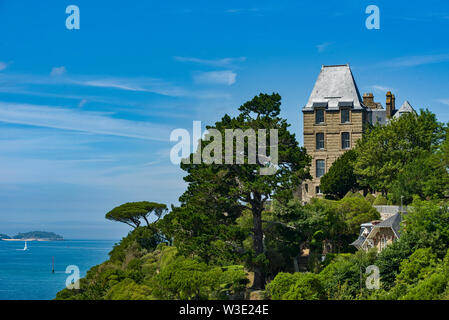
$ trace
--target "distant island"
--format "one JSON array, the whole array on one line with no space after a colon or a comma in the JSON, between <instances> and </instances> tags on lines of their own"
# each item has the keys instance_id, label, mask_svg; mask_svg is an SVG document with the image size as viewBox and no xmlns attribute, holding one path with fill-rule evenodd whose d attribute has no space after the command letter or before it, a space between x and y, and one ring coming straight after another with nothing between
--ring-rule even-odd
<instances>
[{"instance_id":1,"label":"distant island","mask_svg":"<svg viewBox=\"0 0 449 320\"><path fill-rule=\"evenodd\" d=\"M9 236L5 234L0 234L0 240L9 241L59 241L64 240L62 236L52 232L38 231L31 231L33 232L19 233L12 237Z\"/></svg>"}]
</instances>

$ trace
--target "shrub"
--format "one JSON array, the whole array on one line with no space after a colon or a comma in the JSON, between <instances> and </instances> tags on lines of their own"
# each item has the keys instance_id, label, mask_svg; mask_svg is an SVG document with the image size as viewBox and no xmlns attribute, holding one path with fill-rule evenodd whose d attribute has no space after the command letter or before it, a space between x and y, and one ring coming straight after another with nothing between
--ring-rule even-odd
<instances>
[{"instance_id":1,"label":"shrub","mask_svg":"<svg viewBox=\"0 0 449 320\"><path fill-rule=\"evenodd\" d=\"M444 293L447 286L448 279L446 274L440 273L434 273L426 279L419 281L417 285L411 288L407 293L407 294L400 298L400 300L432 300L439 299L440 295Z\"/></svg>"},{"instance_id":2,"label":"shrub","mask_svg":"<svg viewBox=\"0 0 449 320\"><path fill-rule=\"evenodd\" d=\"M437 264L438 263L436 255L433 253L431 248L422 248L417 250L407 259L403 260L400 266L400 273L396 279L397 282L401 282L407 284L414 284L420 280L425 278L434 271Z\"/></svg>"},{"instance_id":3,"label":"shrub","mask_svg":"<svg viewBox=\"0 0 449 320\"><path fill-rule=\"evenodd\" d=\"M319 300L325 298L325 292L322 285L319 274L309 273L300 273L297 277L296 281L282 297L285 300Z\"/></svg>"},{"instance_id":4,"label":"shrub","mask_svg":"<svg viewBox=\"0 0 449 320\"><path fill-rule=\"evenodd\" d=\"M345 198L362 198L362 199L364 198L362 194L358 192L354 192L350 191L349 192L348 191L344 197Z\"/></svg>"},{"instance_id":5,"label":"shrub","mask_svg":"<svg viewBox=\"0 0 449 320\"><path fill-rule=\"evenodd\" d=\"M375 200L374 199L373 205L387 205L387 200L384 196L380 195L378 195Z\"/></svg>"},{"instance_id":6,"label":"shrub","mask_svg":"<svg viewBox=\"0 0 449 320\"><path fill-rule=\"evenodd\" d=\"M110 289L106 294L105 299L110 300L147 300L152 299L150 292L150 288L144 285L140 285L135 282L131 279L128 278L123 281L117 284Z\"/></svg>"},{"instance_id":7,"label":"shrub","mask_svg":"<svg viewBox=\"0 0 449 320\"><path fill-rule=\"evenodd\" d=\"M284 294L286 294L290 289L290 288L296 281L299 273L292 273L294 274L281 272L277 274L277 275L267 286L267 292L271 297L274 300L281 300Z\"/></svg>"},{"instance_id":8,"label":"shrub","mask_svg":"<svg viewBox=\"0 0 449 320\"><path fill-rule=\"evenodd\" d=\"M360 293L361 270L363 271L370 265L374 264L376 254L375 250L368 251L370 252L359 251L355 254L339 254L320 274L323 288L329 299L355 299ZM363 277L367 276L363 272Z\"/></svg>"},{"instance_id":9,"label":"shrub","mask_svg":"<svg viewBox=\"0 0 449 320\"><path fill-rule=\"evenodd\" d=\"M375 197L370 193L368 193L365 198L365 201L366 199L369 203L373 204L376 199L376 197Z\"/></svg>"}]
</instances>

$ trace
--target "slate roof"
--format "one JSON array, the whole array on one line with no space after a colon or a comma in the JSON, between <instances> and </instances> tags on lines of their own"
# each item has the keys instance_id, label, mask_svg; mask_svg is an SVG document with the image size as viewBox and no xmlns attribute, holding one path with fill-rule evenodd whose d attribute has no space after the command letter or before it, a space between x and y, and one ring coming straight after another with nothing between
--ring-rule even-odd
<instances>
[{"instance_id":1,"label":"slate roof","mask_svg":"<svg viewBox=\"0 0 449 320\"><path fill-rule=\"evenodd\" d=\"M349 245L352 245L359 249L360 249L366 238L366 237L364 234L364 230L368 231L368 235L371 231L373 226L372 223L365 223L361 225L361 230L358 238L353 242Z\"/></svg>"},{"instance_id":2,"label":"slate roof","mask_svg":"<svg viewBox=\"0 0 449 320\"><path fill-rule=\"evenodd\" d=\"M400 222L401 224L402 218L401 213L398 212L392 216L376 225L374 228L383 228L381 227L388 228L392 228L396 234L397 235L399 236Z\"/></svg>"},{"instance_id":3,"label":"slate roof","mask_svg":"<svg viewBox=\"0 0 449 320\"><path fill-rule=\"evenodd\" d=\"M406 113L415 113L415 111L408 101L406 99L403 104L395 113L393 117L396 118L400 117L401 114Z\"/></svg>"},{"instance_id":4,"label":"slate roof","mask_svg":"<svg viewBox=\"0 0 449 320\"><path fill-rule=\"evenodd\" d=\"M400 212L398 212L385 220L377 224L373 225L369 232L368 236L364 237L362 233L359 236L355 241L350 244L350 245L354 246L359 249L363 248L362 247L363 242L364 243L366 239L373 235L377 229L382 228L391 228L398 238L400 235L400 224L402 220L402 216ZM364 226L363 224L362 227Z\"/></svg>"},{"instance_id":5,"label":"slate roof","mask_svg":"<svg viewBox=\"0 0 449 320\"><path fill-rule=\"evenodd\" d=\"M308 101L302 111L312 111L316 107L323 107L329 110L338 110L341 106L351 107L354 109L365 109L365 107L354 79L349 65L334 65L330 66L322 66L321 70Z\"/></svg>"},{"instance_id":6,"label":"slate roof","mask_svg":"<svg viewBox=\"0 0 449 320\"><path fill-rule=\"evenodd\" d=\"M353 242L349 245L355 246L357 248L361 248L362 245L365 240L365 237L360 237L358 238Z\"/></svg>"}]
</instances>

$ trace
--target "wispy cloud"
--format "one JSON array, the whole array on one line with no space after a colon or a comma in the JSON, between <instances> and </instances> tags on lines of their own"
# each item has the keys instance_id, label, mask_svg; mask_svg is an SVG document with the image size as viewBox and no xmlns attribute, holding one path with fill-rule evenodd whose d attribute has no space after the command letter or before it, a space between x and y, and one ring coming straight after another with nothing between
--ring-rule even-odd
<instances>
[{"instance_id":1,"label":"wispy cloud","mask_svg":"<svg viewBox=\"0 0 449 320\"><path fill-rule=\"evenodd\" d=\"M133 92L137 92L152 93L172 97L190 97L200 99L214 99L229 98L229 94L224 92L202 91L187 89L166 81L159 79L143 77L131 78L104 76L75 75L71 76L63 75L55 77L48 75L6 74L0 72L0 92L45 96L50 96L68 98L80 100L87 98L82 96L65 95L50 93L46 93L40 88L36 92L24 89L24 85L44 85L49 86L68 85L86 87L91 87ZM213 73L209 75L210 78L216 77L215 83L222 83L219 78L227 77L229 78L225 83L232 82L231 84L235 82L235 73L228 71L221 71L216 74ZM101 97L90 97L89 100L95 100L107 103L117 104L117 100L106 97ZM200 79L200 83L202 79L200 75Z\"/></svg>"},{"instance_id":2,"label":"wispy cloud","mask_svg":"<svg viewBox=\"0 0 449 320\"><path fill-rule=\"evenodd\" d=\"M0 61L0 71L2 71L6 69L8 65L7 63Z\"/></svg>"},{"instance_id":3,"label":"wispy cloud","mask_svg":"<svg viewBox=\"0 0 449 320\"><path fill-rule=\"evenodd\" d=\"M119 78L113 77L93 78L91 79L87 78L73 79L69 80L70 83L82 86L106 88L128 91L141 92L154 93L167 96L172 96L176 97L187 96L191 94L189 91L158 79L146 78Z\"/></svg>"},{"instance_id":4,"label":"wispy cloud","mask_svg":"<svg viewBox=\"0 0 449 320\"><path fill-rule=\"evenodd\" d=\"M66 73L67 71L65 67L66 66L62 66L60 67L56 67L52 68L52 70L50 74L52 76L60 76Z\"/></svg>"},{"instance_id":5,"label":"wispy cloud","mask_svg":"<svg viewBox=\"0 0 449 320\"><path fill-rule=\"evenodd\" d=\"M114 118L103 113L81 111L64 108L47 106L22 104L17 104L5 102L0 102L0 122L42 127L83 132L93 134L108 135L146 140L163 141L168 141L170 132L167 126L145 122Z\"/></svg>"},{"instance_id":6,"label":"wispy cloud","mask_svg":"<svg viewBox=\"0 0 449 320\"><path fill-rule=\"evenodd\" d=\"M383 92L394 91L395 89L390 87L379 85L372 85L368 87L374 90L379 92Z\"/></svg>"},{"instance_id":7,"label":"wispy cloud","mask_svg":"<svg viewBox=\"0 0 449 320\"><path fill-rule=\"evenodd\" d=\"M319 53L326 51L326 49L327 49L334 43L332 42L327 42L323 43L316 45L316 47Z\"/></svg>"},{"instance_id":8,"label":"wispy cloud","mask_svg":"<svg viewBox=\"0 0 449 320\"><path fill-rule=\"evenodd\" d=\"M449 99L435 99L437 100L434 100L438 102L449 106Z\"/></svg>"},{"instance_id":9,"label":"wispy cloud","mask_svg":"<svg viewBox=\"0 0 449 320\"><path fill-rule=\"evenodd\" d=\"M390 67L413 67L423 65L433 64L438 63L445 62L449 61L449 54L439 54L435 55L428 55L412 56L402 57L381 63L383 65Z\"/></svg>"},{"instance_id":10,"label":"wispy cloud","mask_svg":"<svg viewBox=\"0 0 449 320\"><path fill-rule=\"evenodd\" d=\"M224 71L220 71L204 72L198 73L194 75L194 82L198 84L212 84L231 85L235 83L236 81L237 74L232 71L228 70Z\"/></svg>"},{"instance_id":11,"label":"wispy cloud","mask_svg":"<svg viewBox=\"0 0 449 320\"><path fill-rule=\"evenodd\" d=\"M211 59L203 59L192 57L186 57L176 56L173 58L177 61L182 62L187 62L200 64L218 67L225 67L233 65L235 63L244 62L246 59L246 57L238 57L234 58L228 57L229 58Z\"/></svg>"},{"instance_id":12,"label":"wispy cloud","mask_svg":"<svg viewBox=\"0 0 449 320\"><path fill-rule=\"evenodd\" d=\"M224 11L227 13L235 14L244 13L256 13L262 11L258 8L234 8L232 9L228 9Z\"/></svg>"},{"instance_id":13,"label":"wispy cloud","mask_svg":"<svg viewBox=\"0 0 449 320\"><path fill-rule=\"evenodd\" d=\"M121 90L125 91L142 92L154 93L167 96L173 96L177 97L194 95L194 93L165 81L158 79L141 77L143 78L125 78L106 76L94 76L88 75L68 76L64 74L59 74L59 76L50 76L19 74L0 74L0 85L3 81L4 83L22 85L26 84L47 85L71 85L106 88Z\"/></svg>"},{"instance_id":14,"label":"wispy cloud","mask_svg":"<svg viewBox=\"0 0 449 320\"><path fill-rule=\"evenodd\" d=\"M84 108L85 104L89 101L86 99L82 99L78 105L78 107L82 108L83 106Z\"/></svg>"}]
</instances>

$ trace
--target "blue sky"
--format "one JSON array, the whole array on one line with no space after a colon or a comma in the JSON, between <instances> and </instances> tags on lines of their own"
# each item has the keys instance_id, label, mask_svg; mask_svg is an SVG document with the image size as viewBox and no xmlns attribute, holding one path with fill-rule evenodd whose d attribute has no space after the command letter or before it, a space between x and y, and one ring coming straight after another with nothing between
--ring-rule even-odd
<instances>
[{"instance_id":1,"label":"blue sky","mask_svg":"<svg viewBox=\"0 0 449 320\"><path fill-rule=\"evenodd\" d=\"M24 1L0 0L0 233L12 233L34 230L56 231L69 238L118 239L126 234L128 227L104 220L104 213L124 202L146 200L174 204L185 189L182 171L169 161L169 150L175 144L169 141L170 132L178 127L192 130L192 121L199 120L205 125L219 120L225 113L234 114L239 105L261 92L279 92L283 98L282 113L302 144L302 107L306 102L322 65L350 63L360 92L374 92L376 100L385 104L385 91L390 90L396 94L398 105L406 99L417 109L427 107L443 122L449 122L449 2L429 0L425 2L395 1L185 1ZM67 30L65 8L72 3L80 7L81 30ZM380 8L380 30L367 30L365 8L372 3Z\"/></svg>"}]
</instances>

